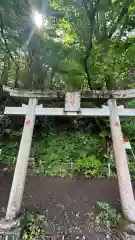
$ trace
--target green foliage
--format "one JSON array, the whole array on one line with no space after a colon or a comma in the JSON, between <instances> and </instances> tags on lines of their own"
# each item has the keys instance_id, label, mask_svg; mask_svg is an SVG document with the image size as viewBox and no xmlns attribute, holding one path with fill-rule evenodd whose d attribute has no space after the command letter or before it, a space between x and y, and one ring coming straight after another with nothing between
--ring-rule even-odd
<instances>
[{"instance_id":1,"label":"green foliage","mask_svg":"<svg viewBox=\"0 0 135 240\"><path fill-rule=\"evenodd\" d=\"M90 143L90 139L88 135L84 136L79 134L75 134L71 133L72 134L63 133L59 134L53 133L54 134L49 134L47 138L44 136L42 141L38 142L36 145L36 152L38 156L38 158L40 158L39 167L39 171L41 175L41 169L43 170L43 174L50 175L71 176L73 173L75 166L76 159L84 152L92 151L92 147L88 148L88 144ZM40 152L40 156L39 155Z\"/></svg>"},{"instance_id":2,"label":"green foliage","mask_svg":"<svg viewBox=\"0 0 135 240\"><path fill-rule=\"evenodd\" d=\"M121 219L121 215L117 213L116 209L113 209L109 204L102 202L97 202L97 205L100 210L100 212L97 216L96 214L94 221L97 227L102 227L106 229L107 227L107 229L114 228L118 228L120 217Z\"/></svg>"},{"instance_id":3,"label":"green foliage","mask_svg":"<svg viewBox=\"0 0 135 240\"><path fill-rule=\"evenodd\" d=\"M134 1L129 2L125 1L117 2L119 1L108 1L104 3L104 1L77 1L69 0L68 2L63 0L55 0L51 2L52 7L63 14L62 20L58 20L57 25L57 32L60 32L61 34L62 41L66 44L73 47L77 50L80 56L75 60L81 63L84 69L85 78L84 83L87 79L89 87L94 88L102 87L103 88L115 88L119 86L123 87L129 85L126 80L127 76L127 68L132 64L131 62L132 54L135 50L134 46L132 47L134 37L129 36L127 31L131 31L134 29L134 25L133 21L134 17L132 10L134 5ZM127 14L130 14L129 18L127 18ZM68 33L68 38L65 38L67 33ZM74 77L72 81L75 81Z\"/></svg>"},{"instance_id":4,"label":"green foliage","mask_svg":"<svg viewBox=\"0 0 135 240\"><path fill-rule=\"evenodd\" d=\"M132 149L135 154L135 134L134 136L135 128L135 121L133 117L127 117L129 118L125 118L121 120L122 125L123 135L124 137L128 138L131 144ZM127 150L128 161L130 173L132 178L135 179L135 163L134 156L133 156L131 151L129 150ZM135 100L132 100L128 102L128 107L131 108L135 108Z\"/></svg>"},{"instance_id":5,"label":"green foliage","mask_svg":"<svg viewBox=\"0 0 135 240\"><path fill-rule=\"evenodd\" d=\"M104 145L99 136L76 132L76 133L61 132L57 133L56 128L52 128L53 122L49 124L47 118L43 124L40 120L38 124L42 128L40 129L37 127L33 141L31 152L31 157L35 159L35 167L32 171L32 174L41 175L58 176L67 177L71 177L75 174L89 175L93 175L97 176L98 174L102 175L106 175L105 173L101 173L103 169L102 165L104 149L103 145ZM21 131L13 130L8 135L2 138L3 139L0 145L1 150L2 148L2 153L0 157L0 162L8 165L10 169L14 168L17 156L20 141ZM81 165L82 164L86 165L83 169ZM42 133L38 134L42 131ZM94 155L96 152L96 156Z\"/></svg>"},{"instance_id":6,"label":"green foliage","mask_svg":"<svg viewBox=\"0 0 135 240\"><path fill-rule=\"evenodd\" d=\"M108 176L109 171L108 164L110 162L110 167L111 173L110 177L116 177L116 169L115 162L106 155L105 138L105 134L102 133L97 135L93 134L89 134L77 132L57 132L57 127L52 119L49 125L48 119L46 119L42 122L39 118L39 123L36 125L30 157L35 158L35 167L29 168L29 173L36 175L58 176L65 177L71 177L75 175L81 175L97 177L103 177ZM21 134L21 130L10 129L11 122L10 125L6 125L1 132L1 139L0 148L2 151L0 157L0 164L4 163L8 165L9 169L14 169L17 157L19 146ZM124 131L126 128L127 130L125 137L129 137L134 151L135 150L134 137L133 133L131 133L130 126L127 125L131 122L127 121L122 123ZM132 178L135 178L134 163L133 156L128 154L130 171Z\"/></svg>"},{"instance_id":7,"label":"green foliage","mask_svg":"<svg viewBox=\"0 0 135 240\"><path fill-rule=\"evenodd\" d=\"M1 118L0 121L0 137L2 137L7 134L11 132L10 127L10 122L11 122L9 118L7 117L3 117L5 118Z\"/></svg>"},{"instance_id":8,"label":"green foliage","mask_svg":"<svg viewBox=\"0 0 135 240\"><path fill-rule=\"evenodd\" d=\"M10 141L12 142L7 142L7 145L5 141L3 144L0 144L0 148L2 149L0 157L0 164L3 163L7 165L8 165L9 169L13 169L15 165L18 152L19 148L19 144L16 142L14 142Z\"/></svg>"},{"instance_id":9,"label":"green foliage","mask_svg":"<svg viewBox=\"0 0 135 240\"><path fill-rule=\"evenodd\" d=\"M21 220L22 230L22 234L21 232L22 238L20 238L24 240L29 239L33 239L41 236L42 232L42 227L41 229L42 223L42 221L40 217L36 214L29 213L27 212L24 217L22 221Z\"/></svg>"},{"instance_id":10,"label":"green foliage","mask_svg":"<svg viewBox=\"0 0 135 240\"><path fill-rule=\"evenodd\" d=\"M83 155L83 156L77 159L75 167L75 171L76 171L86 176L103 176L104 173L101 161L97 159L96 160L96 156L91 156Z\"/></svg>"},{"instance_id":11,"label":"green foliage","mask_svg":"<svg viewBox=\"0 0 135 240\"><path fill-rule=\"evenodd\" d=\"M103 151L102 147L102 143L100 142L100 138L96 137L92 137L88 134L72 133L54 133L47 135L49 136L44 135L42 139L43 140L38 141L38 143L35 142L35 150L38 161L38 166L36 170L36 174L64 176L72 176L76 171L76 173L80 171L80 174L88 174L88 170L90 171L90 163L92 167L92 160L95 165L96 170L96 174L101 173L100 166L101 168L101 162L97 160L93 156L91 159L91 164L90 162L86 160L89 160L90 156L94 155L95 151L97 153L97 157L100 156L101 152ZM84 159L84 164L87 164L85 171L81 171L81 156L87 156L85 155L89 156L89 158ZM91 174L93 175L95 170L91 170ZM80 160L80 167L79 164L79 158Z\"/></svg>"},{"instance_id":12,"label":"green foliage","mask_svg":"<svg viewBox=\"0 0 135 240\"><path fill-rule=\"evenodd\" d=\"M6 116L0 120L0 140L1 138L0 145L1 152L0 157L0 164L3 163L7 165L8 165L9 169L10 169L14 168L16 161L17 156L19 148L19 144L21 135L21 129L17 130L18 129L12 129L11 131L11 120L7 117Z\"/></svg>"},{"instance_id":13,"label":"green foliage","mask_svg":"<svg viewBox=\"0 0 135 240\"><path fill-rule=\"evenodd\" d=\"M133 159L129 161L129 169L132 179L135 179L135 159Z\"/></svg>"},{"instance_id":14,"label":"green foliage","mask_svg":"<svg viewBox=\"0 0 135 240\"><path fill-rule=\"evenodd\" d=\"M134 61L133 57L135 52L134 41L134 32L132 37L131 33L135 26L134 6L135 0L130 1L126 0L120 1L95 1L91 0L87 1L59 0L48 1L43 8L43 2L35 0L32 5L30 0L12 1L0 1L0 65L1 83L18 86L22 88L33 88L37 89L50 88L75 88L89 87L94 89L99 88L121 88L134 86L134 82L127 80L127 70L131 65L134 66ZM44 23L41 29L37 28L34 23L33 10L41 11Z\"/></svg>"},{"instance_id":15,"label":"green foliage","mask_svg":"<svg viewBox=\"0 0 135 240\"><path fill-rule=\"evenodd\" d=\"M131 141L135 139L135 137L133 133L135 130L135 126L134 122L135 124L135 119L133 117L130 117L122 119L122 129L124 133L124 135L130 139L131 143L133 142ZM135 108L135 100L130 101L128 103L128 107L131 108ZM134 145L134 142L133 143Z\"/></svg>"},{"instance_id":16,"label":"green foliage","mask_svg":"<svg viewBox=\"0 0 135 240\"><path fill-rule=\"evenodd\" d=\"M109 171L108 162L110 165L110 177L116 177L116 170L115 161L107 154L106 149L106 137L107 133L104 129L99 134L96 128L97 124L91 121L89 125L90 129L90 133L83 133L83 127L76 132L72 129L73 131L66 130L66 127L70 126L70 127L74 124L78 125L73 118L73 123L68 123L69 125L64 127L65 131L64 131L62 126L63 122L58 123L55 118L46 118L42 119L40 118L36 120L35 132L33 137L33 141L30 158L31 156L35 161L33 165L29 165L29 169L28 173L36 175L58 176L65 177L71 177L75 175L82 175L89 176L104 177L108 176ZM10 169L14 169L17 157L22 131L20 127L21 123L21 119L11 118L4 117L0 122L1 138L0 144L0 148L2 151L0 157L0 164L7 164ZM134 133L135 127L134 120L131 118L121 120L124 137L128 137L131 143L134 152L135 152ZM132 155L127 152L129 160L129 165L131 176L134 180L135 176L134 165L134 160ZM135 105L135 101L128 101L129 107L133 108ZM85 121L84 119L83 125L85 125ZM97 132L95 135L95 128Z\"/></svg>"}]
</instances>

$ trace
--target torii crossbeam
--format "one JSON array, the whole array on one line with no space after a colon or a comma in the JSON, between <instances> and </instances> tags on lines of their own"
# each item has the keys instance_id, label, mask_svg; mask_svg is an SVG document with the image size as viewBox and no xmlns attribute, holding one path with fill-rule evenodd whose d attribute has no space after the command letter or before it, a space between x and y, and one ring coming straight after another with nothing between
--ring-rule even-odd
<instances>
[{"instance_id":1,"label":"torii crossbeam","mask_svg":"<svg viewBox=\"0 0 135 240\"><path fill-rule=\"evenodd\" d=\"M124 99L122 98L130 99L135 98L135 90L113 91L104 91L106 92L92 91L79 93L79 92L66 93L62 92L58 94L58 92L52 92L28 91L15 90L8 88L3 89L9 92L10 96L15 97L29 99L28 105L22 105L22 107L5 107L4 114L11 115L25 115L25 120L18 156L14 176L11 190L6 214L6 220L10 220L16 218L20 211L26 176L28 163L32 140L33 131L35 122L35 116L82 116L93 117L91 116L109 117L112 135L115 158L118 178L121 200L123 212L126 218L131 222L135 222L135 204L133 192L130 175L129 171L127 158L124 146L123 139L119 117L124 116L135 116L135 109L128 109L121 106L117 107L116 103L116 99ZM55 99L53 98L63 99L65 94L65 106L62 108L44 108L43 105L38 105L38 99ZM81 98L88 100L95 98L101 98L107 100L107 105L102 106L102 108L80 108Z\"/></svg>"},{"instance_id":2,"label":"torii crossbeam","mask_svg":"<svg viewBox=\"0 0 135 240\"><path fill-rule=\"evenodd\" d=\"M45 107L38 105L40 106L35 107L35 115L38 116L80 116L91 117L95 116L102 117L108 117L110 116L110 112L109 107L105 106L104 106L101 108L80 108L79 111L65 111L65 109L63 108L43 108ZM5 107L4 115L26 115L27 111L27 105L20 107ZM118 107L117 112L119 116L124 117L128 116L135 117L135 109L128 109L121 106L122 107Z\"/></svg>"}]
</instances>

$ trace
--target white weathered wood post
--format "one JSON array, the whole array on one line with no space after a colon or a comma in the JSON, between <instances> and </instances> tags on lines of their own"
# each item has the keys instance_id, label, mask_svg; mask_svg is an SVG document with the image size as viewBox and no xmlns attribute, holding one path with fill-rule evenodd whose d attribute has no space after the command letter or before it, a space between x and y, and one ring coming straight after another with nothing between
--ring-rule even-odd
<instances>
[{"instance_id":1,"label":"white weathered wood post","mask_svg":"<svg viewBox=\"0 0 135 240\"><path fill-rule=\"evenodd\" d=\"M23 194L25 183L26 176L28 163L31 147L33 132L35 121L35 109L37 105L37 99L33 98L31 98L30 97L29 102L27 109L22 136L19 151L16 166L13 179L8 205L6 213L6 220L10 220L16 218L16 217L19 213L21 206L21 205Z\"/></svg>"},{"instance_id":2,"label":"white weathered wood post","mask_svg":"<svg viewBox=\"0 0 135 240\"><path fill-rule=\"evenodd\" d=\"M128 162L126 152L124 147L122 131L121 132L120 118L119 120L118 110L115 99L109 99L108 101L108 105L110 109L110 123L112 135L113 145L115 157L117 172L119 186L121 201L123 213L126 218L131 222L135 222L135 204L134 197L131 180L128 166Z\"/></svg>"}]
</instances>

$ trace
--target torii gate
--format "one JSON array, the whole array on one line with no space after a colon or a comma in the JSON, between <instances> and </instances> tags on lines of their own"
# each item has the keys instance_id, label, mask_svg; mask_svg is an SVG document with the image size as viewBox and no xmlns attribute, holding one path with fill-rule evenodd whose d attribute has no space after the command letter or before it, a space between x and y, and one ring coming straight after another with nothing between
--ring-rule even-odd
<instances>
[{"instance_id":1,"label":"torii gate","mask_svg":"<svg viewBox=\"0 0 135 240\"><path fill-rule=\"evenodd\" d=\"M29 99L28 105L22 105L22 107L5 107L4 115L24 115L25 117L24 126L17 160L12 184L10 195L5 218L9 222L17 217L20 211L22 200L25 183L26 176L28 163L32 140L33 131L35 122L35 116L85 116L90 117L95 116L99 117L104 116L109 117L111 130L117 171L119 187L120 194L123 213L126 218L130 222L135 223L135 203L131 181L126 153L124 146L119 116L135 116L135 109L127 109L122 106L117 106L116 99L130 99L135 98L135 90L111 91L107 91L103 92L99 91L75 92L69 92L65 93L61 91L62 92L45 91L41 93L41 91L25 91L4 87L4 90L8 92L13 97ZM65 108L45 108L41 105L38 105L38 99L63 99L65 95ZM84 100L88 100L98 98L106 99L107 105L102 106L102 108L80 108L81 97Z\"/></svg>"}]
</instances>

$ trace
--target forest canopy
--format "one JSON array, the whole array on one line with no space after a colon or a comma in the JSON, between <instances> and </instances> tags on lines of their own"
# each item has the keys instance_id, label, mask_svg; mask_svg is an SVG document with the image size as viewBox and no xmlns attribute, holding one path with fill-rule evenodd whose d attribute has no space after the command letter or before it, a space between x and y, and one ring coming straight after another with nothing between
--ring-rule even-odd
<instances>
[{"instance_id":1,"label":"forest canopy","mask_svg":"<svg viewBox=\"0 0 135 240\"><path fill-rule=\"evenodd\" d=\"M117 0L56 0L48 1L41 0L37 1L23 0L10 0L6 1L2 0L0 3L0 83L15 87L31 89L46 89L50 88L59 89L63 88L70 89L80 89L84 88L95 89L104 89L129 88L134 87L134 66L135 44L135 0L125 0L121 1Z\"/></svg>"}]
</instances>

